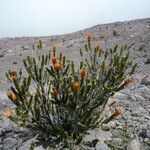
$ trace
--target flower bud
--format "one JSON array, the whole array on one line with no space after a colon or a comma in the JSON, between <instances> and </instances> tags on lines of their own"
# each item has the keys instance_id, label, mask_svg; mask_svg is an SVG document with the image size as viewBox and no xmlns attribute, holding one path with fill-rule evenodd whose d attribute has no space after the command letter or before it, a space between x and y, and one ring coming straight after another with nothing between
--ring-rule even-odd
<instances>
[{"instance_id":1,"label":"flower bud","mask_svg":"<svg viewBox=\"0 0 150 150\"><path fill-rule=\"evenodd\" d=\"M88 42L92 42L91 41L93 37L92 34L88 34L87 37L86 37Z\"/></svg>"},{"instance_id":2,"label":"flower bud","mask_svg":"<svg viewBox=\"0 0 150 150\"><path fill-rule=\"evenodd\" d=\"M9 73L10 77L17 76L17 71L10 71Z\"/></svg>"},{"instance_id":3,"label":"flower bud","mask_svg":"<svg viewBox=\"0 0 150 150\"><path fill-rule=\"evenodd\" d=\"M53 64L57 63L57 58L54 56L52 56L52 62Z\"/></svg>"},{"instance_id":4,"label":"flower bud","mask_svg":"<svg viewBox=\"0 0 150 150\"><path fill-rule=\"evenodd\" d=\"M17 76L12 76L11 79L12 81L17 80Z\"/></svg>"},{"instance_id":5,"label":"flower bud","mask_svg":"<svg viewBox=\"0 0 150 150\"><path fill-rule=\"evenodd\" d=\"M122 114L123 113L123 109L119 108L117 108L114 113L115 118L116 117Z\"/></svg>"},{"instance_id":6,"label":"flower bud","mask_svg":"<svg viewBox=\"0 0 150 150\"><path fill-rule=\"evenodd\" d=\"M80 73L81 78L85 78L86 74L86 70L87 69L83 68Z\"/></svg>"},{"instance_id":7,"label":"flower bud","mask_svg":"<svg viewBox=\"0 0 150 150\"><path fill-rule=\"evenodd\" d=\"M11 118L13 116L13 112L10 108L6 108L4 112L3 113L4 116L8 118Z\"/></svg>"},{"instance_id":8,"label":"flower bud","mask_svg":"<svg viewBox=\"0 0 150 150\"><path fill-rule=\"evenodd\" d=\"M11 100L13 99L13 95L12 91L9 90L7 93L7 97Z\"/></svg>"},{"instance_id":9,"label":"flower bud","mask_svg":"<svg viewBox=\"0 0 150 150\"><path fill-rule=\"evenodd\" d=\"M61 69L61 64L60 63L56 63L55 65L54 63L54 68L57 72L58 71Z\"/></svg>"},{"instance_id":10,"label":"flower bud","mask_svg":"<svg viewBox=\"0 0 150 150\"><path fill-rule=\"evenodd\" d=\"M98 45L95 47L95 51L96 53L100 51L101 48L100 45Z\"/></svg>"},{"instance_id":11,"label":"flower bud","mask_svg":"<svg viewBox=\"0 0 150 150\"><path fill-rule=\"evenodd\" d=\"M34 97L35 100L39 100L40 96L38 91L36 91Z\"/></svg>"},{"instance_id":12,"label":"flower bud","mask_svg":"<svg viewBox=\"0 0 150 150\"><path fill-rule=\"evenodd\" d=\"M129 77L131 78L126 79L124 82L127 86L128 85L133 82L133 78Z\"/></svg>"},{"instance_id":13,"label":"flower bud","mask_svg":"<svg viewBox=\"0 0 150 150\"><path fill-rule=\"evenodd\" d=\"M17 101L18 99L18 98L10 89L7 93L7 97L11 100L13 101Z\"/></svg>"},{"instance_id":14,"label":"flower bud","mask_svg":"<svg viewBox=\"0 0 150 150\"><path fill-rule=\"evenodd\" d=\"M80 88L80 83L76 82L74 83L73 84L73 88L76 93Z\"/></svg>"},{"instance_id":15,"label":"flower bud","mask_svg":"<svg viewBox=\"0 0 150 150\"><path fill-rule=\"evenodd\" d=\"M58 91L56 90L52 92L52 96L57 97L58 95Z\"/></svg>"},{"instance_id":16,"label":"flower bud","mask_svg":"<svg viewBox=\"0 0 150 150\"><path fill-rule=\"evenodd\" d=\"M57 49L57 46L55 45L52 46L52 50L54 53Z\"/></svg>"}]
</instances>

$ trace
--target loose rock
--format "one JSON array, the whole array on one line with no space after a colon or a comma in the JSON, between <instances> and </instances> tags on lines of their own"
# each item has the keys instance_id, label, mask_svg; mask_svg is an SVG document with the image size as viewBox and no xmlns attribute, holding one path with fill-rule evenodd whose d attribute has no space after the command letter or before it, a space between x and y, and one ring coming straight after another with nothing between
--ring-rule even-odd
<instances>
[{"instance_id":1,"label":"loose rock","mask_svg":"<svg viewBox=\"0 0 150 150\"><path fill-rule=\"evenodd\" d=\"M100 142L97 143L95 149L96 150L111 150L105 143L100 141Z\"/></svg>"},{"instance_id":2,"label":"loose rock","mask_svg":"<svg viewBox=\"0 0 150 150\"><path fill-rule=\"evenodd\" d=\"M150 64L150 58L148 58L145 63L146 64Z\"/></svg>"},{"instance_id":3,"label":"loose rock","mask_svg":"<svg viewBox=\"0 0 150 150\"><path fill-rule=\"evenodd\" d=\"M137 139L133 139L135 140L132 140L129 144L127 148L127 150L140 150L140 143Z\"/></svg>"},{"instance_id":4,"label":"loose rock","mask_svg":"<svg viewBox=\"0 0 150 150\"><path fill-rule=\"evenodd\" d=\"M141 80L141 84L150 85L150 76L148 75L146 76Z\"/></svg>"},{"instance_id":5,"label":"loose rock","mask_svg":"<svg viewBox=\"0 0 150 150\"><path fill-rule=\"evenodd\" d=\"M16 148L17 140L13 138L7 137L9 138L4 139L3 144L3 150L12 150L12 149Z\"/></svg>"}]
</instances>

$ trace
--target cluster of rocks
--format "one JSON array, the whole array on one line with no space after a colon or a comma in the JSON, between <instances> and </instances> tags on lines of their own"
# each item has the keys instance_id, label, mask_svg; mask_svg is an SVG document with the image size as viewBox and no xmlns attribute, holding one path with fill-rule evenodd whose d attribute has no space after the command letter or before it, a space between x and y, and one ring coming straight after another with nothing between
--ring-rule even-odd
<instances>
[{"instance_id":1,"label":"cluster of rocks","mask_svg":"<svg viewBox=\"0 0 150 150\"><path fill-rule=\"evenodd\" d=\"M118 121L118 127L117 125L116 129L120 128L122 131L124 126L131 127L132 131L130 134L134 134L132 136L134 137L130 138L131 142L127 143L129 144L128 147L129 150L149 150L150 148L150 83L149 85L147 81L146 84L144 84L137 83L133 86L130 88L128 88L120 93L116 93L116 94L114 97L118 99L118 106L119 106L124 108L124 113L121 119L119 120ZM145 80L145 76L141 81L141 83L143 83L143 80Z\"/></svg>"}]
</instances>

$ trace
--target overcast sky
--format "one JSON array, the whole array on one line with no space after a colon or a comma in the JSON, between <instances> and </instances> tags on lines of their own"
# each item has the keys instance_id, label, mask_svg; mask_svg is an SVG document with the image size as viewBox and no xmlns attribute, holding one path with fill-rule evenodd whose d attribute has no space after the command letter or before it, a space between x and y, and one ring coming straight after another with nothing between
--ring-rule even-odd
<instances>
[{"instance_id":1,"label":"overcast sky","mask_svg":"<svg viewBox=\"0 0 150 150\"><path fill-rule=\"evenodd\" d=\"M140 18L150 18L150 0L0 0L0 37L5 37L28 36L45 36L68 33L80 30L95 25L103 23L107 23L111 22L128 20Z\"/></svg>"}]
</instances>

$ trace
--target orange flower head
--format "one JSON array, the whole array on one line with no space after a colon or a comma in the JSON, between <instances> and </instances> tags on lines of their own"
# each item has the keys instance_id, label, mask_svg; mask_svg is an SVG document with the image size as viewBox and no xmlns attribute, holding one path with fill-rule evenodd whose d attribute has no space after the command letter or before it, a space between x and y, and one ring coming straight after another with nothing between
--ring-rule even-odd
<instances>
[{"instance_id":1,"label":"orange flower head","mask_svg":"<svg viewBox=\"0 0 150 150\"><path fill-rule=\"evenodd\" d=\"M52 92L52 95L55 97L59 96L58 95L58 90L57 92L56 90Z\"/></svg>"},{"instance_id":2,"label":"orange flower head","mask_svg":"<svg viewBox=\"0 0 150 150\"><path fill-rule=\"evenodd\" d=\"M119 108L117 108L114 113L115 118L116 117L122 114L123 113L123 109Z\"/></svg>"},{"instance_id":3,"label":"orange flower head","mask_svg":"<svg viewBox=\"0 0 150 150\"><path fill-rule=\"evenodd\" d=\"M76 82L74 83L73 84L73 88L76 93L80 88L80 83Z\"/></svg>"},{"instance_id":4,"label":"orange flower head","mask_svg":"<svg viewBox=\"0 0 150 150\"><path fill-rule=\"evenodd\" d=\"M13 116L13 112L10 108L6 108L4 112L3 113L4 116L8 118L11 118Z\"/></svg>"},{"instance_id":5,"label":"orange flower head","mask_svg":"<svg viewBox=\"0 0 150 150\"><path fill-rule=\"evenodd\" d=\"M15 81L13 80L17 80L17 76L13 76L12 75L11 80Z\"/></svg>"},{"instance_id":6,"label":"orange flower head","mask_svg":"<svg viewBox=\"0 0 150 150\"><path fill-rule=\"evenodd\" d=\"M85 68L81 70L80 74L81 78L85 78L86 74L86 69Z\"/></svg>"},{"instance_id":7,"label":"orange flower head","mask_svg":"<svg viewBox=\"0 0 150 150\"><path fill-rule=\"evenodd\" d=\"M58 71L61 69L61 64L60 63L56 63L55 65L54 63L54 68L57 72Z\"/></svg>"},{"instance_id":8,"label":"orange flower head","mask_svg":"<svg viewBox=\"0 0 150 150\"><path fill-rule=\"evenodd\" d=\"M13 95L12 91L9 90L7 93L7 97L11 100L13 99Z\"/></svg>"},{"instance_id":9,"label":"orange flower head","mask_svg":"<svg viewBox=\"0 0 150 150\"><path fill-rule=\"evenodd\" d=\"M9 73L10 77L17 76L17 71L10 71Z\"/></svg>"},{"instance_id":10,"label":"orange flower head","mask_svg":"<svg viewBox=\"0 0 150 150\"><path fill-rule=\"evenodd\" d=\"M18 99L18 98L10 89L7 93L7 97L11 100L13 101L17 101Z\"/></svg>"},{"instance_id":11,"label":"orange flower head","mask_svg":"<svg viewBox=\"0 0 150 150\"><path fill-rule=\"evenodd\" d=\"M18 99L18 98L14 93L13 95L12 101L13 99L13 101L17 101Z\"/></svg>"},{"instance_id":12,"label":"orange flower head","mask_svg":"<svg viewBox=\"0 0 150 150\"><path fill-rule=\"evenodd\" d=\"M57 46L55 45L54 46L53 44L52 49L54 53L57 49Z\"/></svg>"},{"instance_id":13,"label":"orange flower head","mask_svg":"<svg viewBox=\"0 0 150 150\"><path fill-rule=\"evenodd\" d=\"M35 100L39 100L39 98L40 96L38 91L36 91L34 97Z\"/></svg>"},{"instance_id":14,"label":"orange flower head","mask_svg":"<svg viewBox=\"0 0 150 150\"><path fill-rule=\"evenodd\" d=\"M98 45L95 47L95 51L98 52L99 52L101 48L100 45Z\"/></svg>"},{"instance_id":15,"label":"orange flower head","mask_svg":"<svg viewBox=\"0 0 150 150\"><path fill-rule=\"evenodd\" d=\"M52 56L52 62L53 64L57 63L57 58L54 56Z\"/></svg>"},{"instance_id":16,"label":"orange flower head","mask_svg":"<svg viewBox=\"0 0 150 150\"><path fill-rule=\"evenodd\" d=\"M88 42L92 42L91 41L93 37L92 34L88 34L87 37L86 37Z\"/></svg>"},{"instance_id":17,"label":"orange flower head","mask_svg":"<svg viewBox=\"0 0 150 150\"><path fill-rule=\"evenodd\" d=\"M128 85L133 82L133 78L129 77L131 78L126 79L124 82L127 86Z\"/></svg>"}]
</instances>

